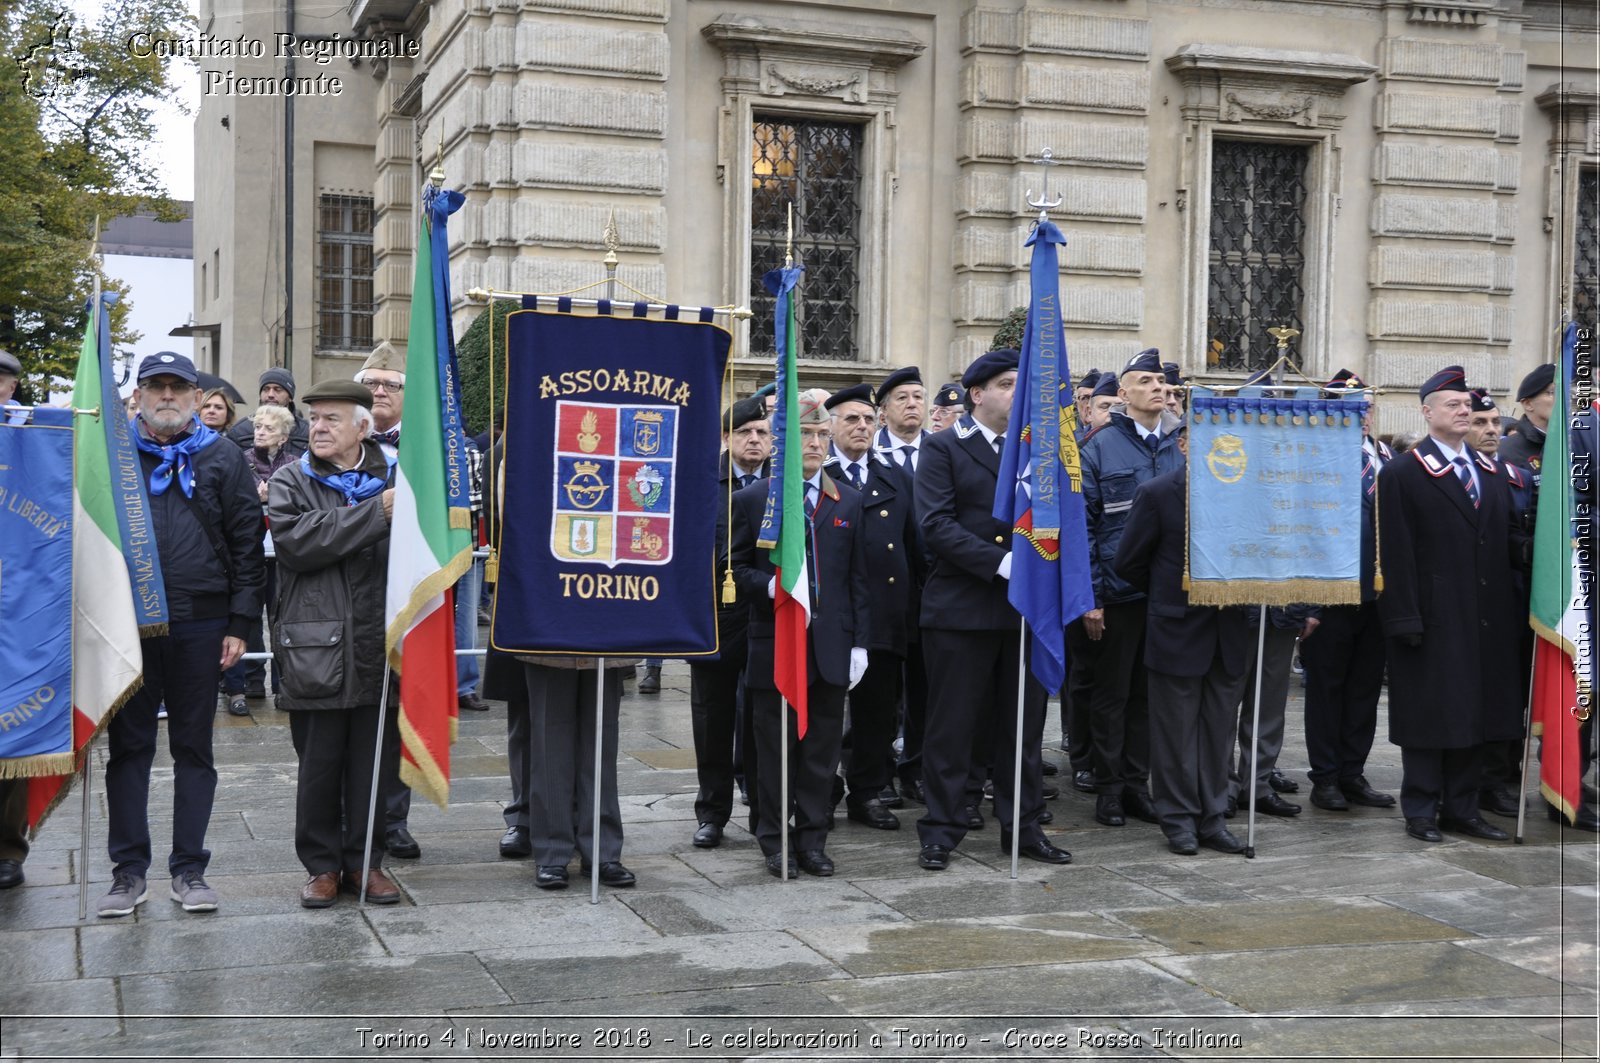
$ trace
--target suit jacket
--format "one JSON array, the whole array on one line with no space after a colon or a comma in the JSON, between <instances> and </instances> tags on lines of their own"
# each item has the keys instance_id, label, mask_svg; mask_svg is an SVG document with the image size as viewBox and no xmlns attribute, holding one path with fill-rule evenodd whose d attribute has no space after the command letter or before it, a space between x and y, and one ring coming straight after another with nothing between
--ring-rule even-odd
<instances>
[{"instance_id":1,"label":"suit jacket","mask_svg":"<svg viewBox=\"0 0 1600 1063\"><path fill-rule=\"evenodd\" d=\"M860 493L847 485L836 484L823 472L819 500L812 520L809 547L812 615L807 634L808 682L848 687L851 648L870 646L871 625L869 616L865 542ZM776 570L766 549L757 548L756 541L766 504L769 479L763 479L733 494L732 560L736 583L749 604L747 685L762 689L774 689L774 603L766 591Z\"/></svg>"},{"instance_id":2,"label":"suit jacket","mask_svg":"<svg viewBox=\"0 0 1600 1063\"><path fill-rule=\"evenodd\" d=\"M1011 546L1012 528L992 516L1000 459L971 416L963 416L954 427L929 437L923 444L916 480L916 508L932 564L922 593L921 624L924 628L959 630L1017 630L1021 619L1007 598L1008 582L996 574Z\"/></svg>"},{"instance_id":3,"label":"suit jacket","mask_svg":"<svg viewBox=\"0 0 1600 1063\"><path fill-rule=\"evenodd\" d=\"M1112 564L1119 578L1146 595L1145 667L1170 675L1196 677L1205 675L1218 660L1232 679L1241 676L1251 664L1255 635L1243 608L1192 607L1182 585L1187 532L1185 484L1186 468L1182 466L1138 486Z\"/></svg>"},{"instance_id":4,"label":"suit jacket","mask_svg":"<svg viewBox=\"0 0 1600 1063\"><path fill-rule=\"evenodd\" d=\"M716 559L712 575L718 607L717 622L719 653L714 657L692 658L691 664L738 670L744 667L747 657L749 597L740 591L735 580L735 602L723 602L723 589L729 556L729 505L731 496L738 488L729 454L724 450L719 457L719 494L716 535ZM755 473L759 480L769 475L771 461L766 461Z\"/></svg>"},{"instance_id":5,"label":"suit jacket","mask_svg":"<svg viewBox=\"0 0 1600 1063\"><path fill-rule=\"evenodd\" d=\"M869 649L906 655L908 642L917 641L917 610L920 603L920 586L926 574L923 543L916 517L911 476L902 468L894 465L883 455L869 450L866 458L867 478L861 490L866 550L872 637ZM823 468L837 482L843 482L842 459L830 458Z\"/></svg>"},{"instance_id":6,"label":"suit jacket","mask_svg":"<svg viewBox=\"0 0 1600 1063\"><path fill-rule=\"evenodd\" d=\"M1380 441L1373 440L1375 455L1370 457L1362 450L1362 474L1360 568L1361 596L1363 602L1375 601L1378 595L1375 587L1376 543L1377 476L1385 465L1394 460L1394 454L1388 446Z\"/></svg>"}]
</instances>

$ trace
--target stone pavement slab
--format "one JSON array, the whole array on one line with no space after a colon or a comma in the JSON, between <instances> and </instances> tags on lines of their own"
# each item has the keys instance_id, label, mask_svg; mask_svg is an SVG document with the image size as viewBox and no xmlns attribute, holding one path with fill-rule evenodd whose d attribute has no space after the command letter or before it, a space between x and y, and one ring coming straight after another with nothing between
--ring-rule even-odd
<instances>
[{"instance_id":1,"label":"stone pavement slab","mask_svg":"<svg viewBox=\"0 0 1600 1063\"><path fill-rule=\"evenodd\" d=\"M1463 930L1361 897L1317 900L1258 901L1223 905L1214 904L1112 912L1112 917L1179 954L1387 942L1451 940L1470 936Z\"/></svg>"},{"instance_id":2,"label":"stone pavement slab","mask_svg":"<svg viewBox=\"0 0 1600 1063\"><path fill-rule=\"evenodd\" d=\"M365 914L385 950L395 956L450 954L548 944L552 941L572 942L591 941L625 942L659 940L660 934L605 890L600 905L566 903L530 904L527 900L424 905L389 908L372 908Z\"/></svg>"},{"instance_id":3,"label":"stone pavement slab","mask_svg":"<svg viewBox=\"0 0 1600 1063\"><path fill-rule=\"evenodd\" d=\"M618 894L620 900L656 929L667 936L732 932L751 929L796 930L807 928L904 921L905 916L849 882L815 879L804 875L784 885L780 904L772 904L773 894L768 883L726 887L648 893Z\"/></svg>"},{"instance_id":4,"label":"stone pavement slab","mask_svg":"<svg viewBox=\"0 0 1600 1063\"><path fill-rule=\"evenodd\" d=\"M280 964L383 956L383 948L357 906L350 905L313 913L216 918L221 912L175 920L138 922L103 920L78 932L85 968L107 976L154 972L223 970ZM179 906L153 889L148 905Z\"/></svg>"}]
</instances>

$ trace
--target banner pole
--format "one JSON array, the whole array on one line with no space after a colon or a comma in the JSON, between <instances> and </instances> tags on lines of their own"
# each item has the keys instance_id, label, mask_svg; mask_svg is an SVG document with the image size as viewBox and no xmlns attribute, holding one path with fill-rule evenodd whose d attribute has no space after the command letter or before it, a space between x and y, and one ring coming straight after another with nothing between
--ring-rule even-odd
<instances>
[{"instance_id":1,"label":"banner pole","mask_svg":"<svg viewBox=\"0 0 1600 1063\"><path fill-rule=\"evenodd\" d=\"M89 859L91 800L90 794L91 766L90 750L86 747L81 772L82 776L81 781L82 795L79 882L79 921L86 920L88 912L89 886Z\"/></svg>"},{"instance_id":2,"label":"banner pole","mask_svg":"<svg viewBox=\"0 0 1600 1063\"><path fill-rule=\"evenodd\" d=\"M1013 786L1013 804L1010 878L1015 881L1019 876L1020 842L1020 801L1022 790L1022 774L1026 683L1027 679L1026 656L1028 633L1027 623L1024 618L1020 626L1019 654L1017 680L1016 723Z\"/></svg>"},{"instance_id":3,"label":"banner pole","mask_svg":"<svg viewBox=\"0 0 1600 1063\"><path fill-rule=\"evenodd\" d=\"M778 811L781 839L780 846L781 880L788 881L789 849L789 754L788 731L789 703L785 697L780 696L780 727L781 745L780 768L780 802Z\"/></svg>"},{"instance_id":4,"label":"banner pole","mask_svg":"<svg viewBox=\"0 0 1600 1063\"><path fill-rule=\"evenodd\" d=\"M1256 655L1251 739L1247 839L1243 854L1248 860L1256 857L1254 844L1256 819L1257 773L1259 757L1259 733L1262 678L1263 673L1265 634L1268 618L1268 605L1264 601L1260 606L1257 651Z\"/></svg>"},{"instance_id":5,"label":"banner pole","mask_svg":"<svg viewBox=\"0 0 1600 1063\"><path fill-rule=\"evenodd\" d=\"M600 867L599 852L601 828L602 775L602 755L604 719L605 658L595 657L596 673L595 728L593 766L593 801L592 831L590 847L591 881L591 905L599 904Z\"/></svg>"},{"instance_id":6,"label":"banner pole","mask_svg":"<svg viewBox=\"0 0 1600 1063\"><path fill-rule=\"evenodd\" d=\"M1518 799L1518 808L1515 831L1513 840L1516 845L1524 844L1524 835L1526 822L1527 796L1531 756L1532 739L1531 730L1532 700L1534 685L1533 668L1537 658L1538 646L1538 636L1535 637L1530 668L1527 703L1524 708L1523 719L1524 739Z\"/></svg>"},{"instance_id":7,"label":"banner pole","mask_svg":"<svg viewBox=\"0 0 1600 1063\"><path fill-rule=\"evenodd\" d=\"M377 811L386 728L387 706L389 694L392 665L386 652L379 708L371 785L369 795L366 838L364 848L358 903L363 906L366 902L367 884L371 869L371 856Z\"/></svg>"}]
</instances>

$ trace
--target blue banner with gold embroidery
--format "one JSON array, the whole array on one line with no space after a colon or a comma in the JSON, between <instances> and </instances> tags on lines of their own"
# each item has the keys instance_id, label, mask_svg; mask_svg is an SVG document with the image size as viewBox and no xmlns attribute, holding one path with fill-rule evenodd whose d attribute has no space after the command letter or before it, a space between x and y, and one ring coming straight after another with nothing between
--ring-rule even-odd
<instances>
[{"instance_id":1,"label":"blue banner with gold embroidery","mask_svg":"<svg viewBox=\"0 0 1600 1063\"><path fill-rule=\"evenodd\" d=\"M1184 575L1190 601L1197 605L1264 604L1352 604L1360 602L1362 420L1365 403L1323 397L1317 388L1246 388L1226 396L1198 386L1192 389L1188 423L1188 548Z\"/></svg>"},{"instance_id":2,"label":"blue banner with gold embroidery","mask_svg":"<svg viewBox=\"0 0 1600 1063\"><path fill-rule=\"evenodd\" d=\"M37 407L31 425L0 424L0 759L70 755L73 751L72 670L72 585L73 431L71 411Z\"/></svg>"},{"instance_id":3,"label":"blue banner with gold embroidery","mask_svg":"<svg viewBox=\"0 0 1600 1063\"><path fill-rule=\"evenodd\" d=\"M716 653L716 531L722 378L732 337L703 313L696 320L650 319L635 305L632 316L584 316L526 308L507 316L507 393L498 578L490 644L507 652L615 656L692 656Z\"/></svg>"}]
</instances>

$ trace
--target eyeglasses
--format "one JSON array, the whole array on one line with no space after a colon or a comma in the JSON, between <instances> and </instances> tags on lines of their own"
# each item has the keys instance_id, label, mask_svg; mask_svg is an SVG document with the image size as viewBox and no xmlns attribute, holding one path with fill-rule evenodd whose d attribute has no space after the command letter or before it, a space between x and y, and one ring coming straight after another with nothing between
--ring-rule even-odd
<instances>
[{"instance_id":1,"label":"eyeglasses","mask_svg":"<svg viewBox=\"0 0 1600 1063\"><path fill-rule=\"evenodd\" d=\"M196 390L195 385L181 380L170 378L159 377L148 379L139 383L139 388L155 393L169 391L175 395L183 395L188 394Z\"/></svg>"},{"instance_id":2,"label":"eyeglasses","mask_svg":"<svg viewBox=\"0 0 1600 1063\"><path fill-rule=\"evenodd\" d=\"M397 393L403 391L405 387L404 382L392 382L373 380L369 380L363 381L364 386L370 391L375 393L379 391L386 391L390 393Z\"/></svg>"}]
</instances>

